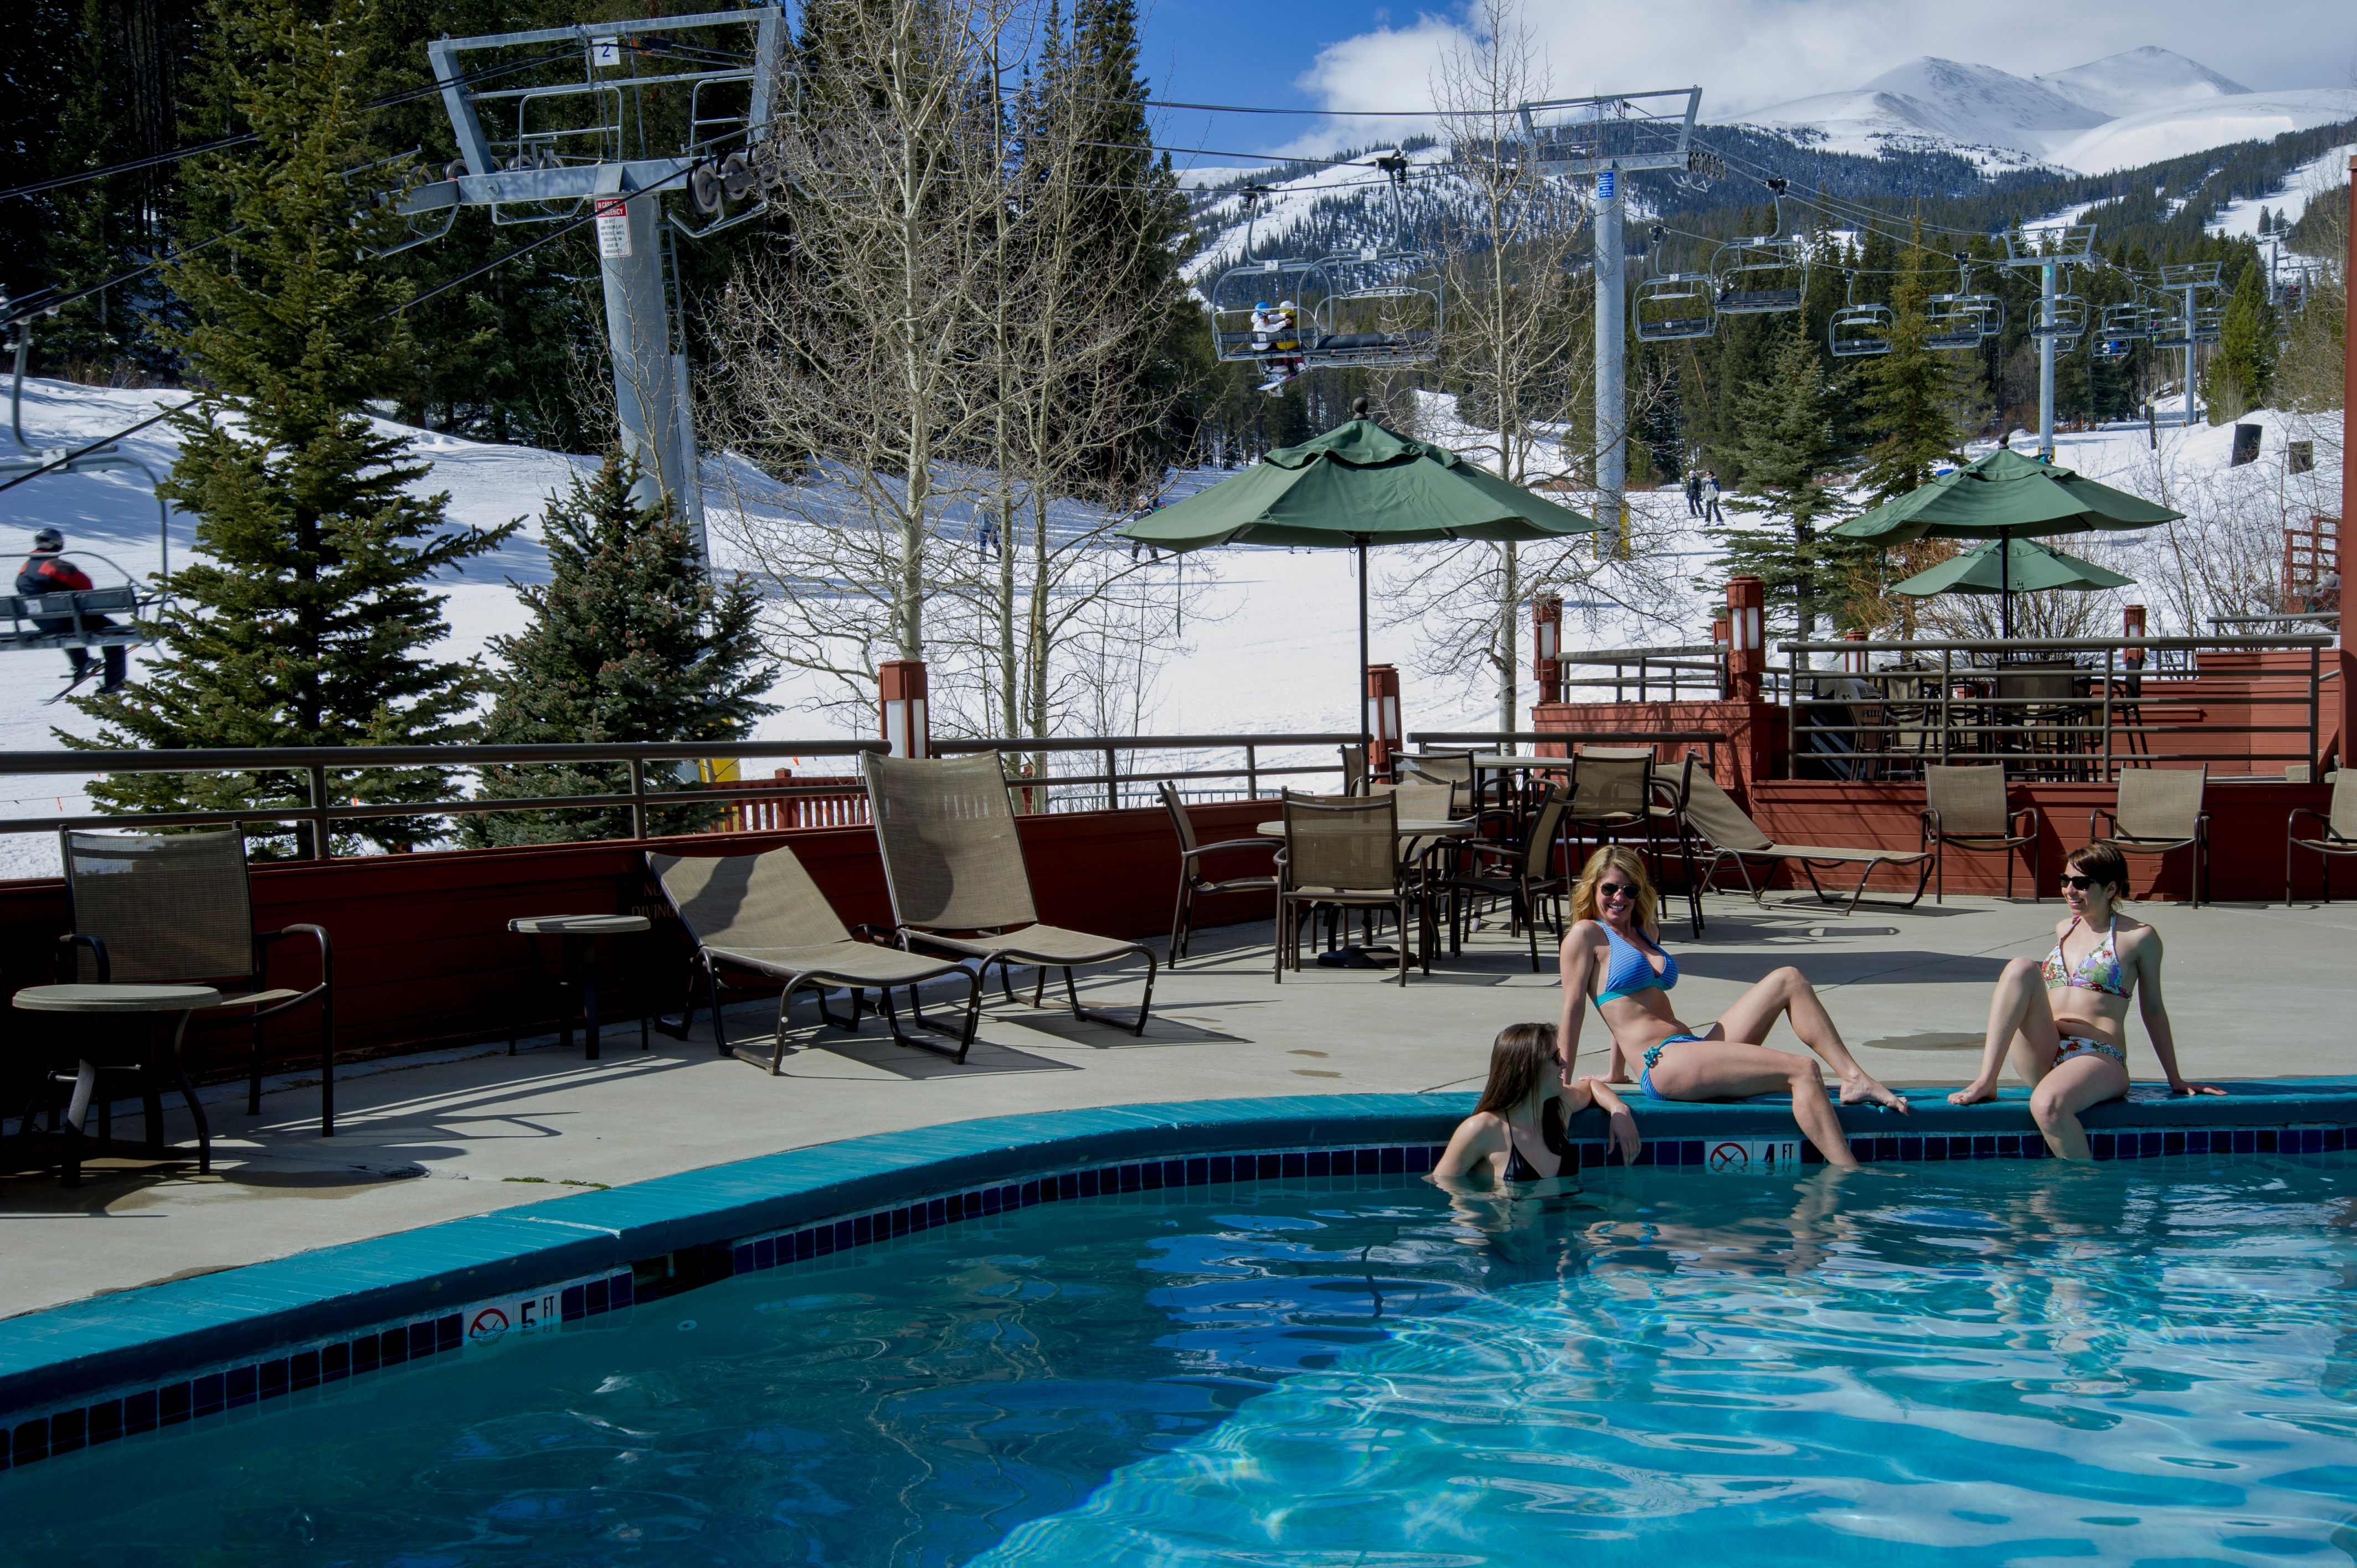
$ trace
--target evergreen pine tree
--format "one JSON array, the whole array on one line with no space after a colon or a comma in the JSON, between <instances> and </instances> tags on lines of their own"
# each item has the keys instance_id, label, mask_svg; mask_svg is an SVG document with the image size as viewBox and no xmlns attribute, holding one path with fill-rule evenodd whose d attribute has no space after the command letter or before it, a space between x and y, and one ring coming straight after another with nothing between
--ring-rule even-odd
<instances>
[{"instance_id":1,"label":"evergreen pine tree","mask_svg":"<svg viewBox=\"0 0 2357 1568\"><path fill-rule=\"evenodd\" d=\"M1969 380L1978 368L1975 361L1953 362L1929 347L1924 301L1932 292L1928 253L1918 247L1913 252L1917 263L1903 273L1893 296L1889 351L1867 361L1860 371L1866 430L1875 438L1861 478L1872 500L1878 503L1906 493L1927 482L1956 452L1955 409L1970 391Z\"/></svg>"},{"instance_id":2,"label":"evergreen pine tree","mask_svg":"<svg viewBox=\"0 0 2357 1568\"><path fill-rule=\"evenodd\" d=\"M1840 506L1826 479L1841 456L1834 430L1842 388L1824 366L1814 338L1797 321L1773 342L1768 377L1746 391L1740 404L1740 432L1736 447L1741 473L1740 492L1726 504L1736 511L1782 519L1791 532L1754 528L1715 528L1708 531L1727 554L1711 564L1719 573L1748 573L1762 578L1771 612L1787 610L1803 640L1815 637L1820 615L1830 617L1839 581L1830 567L1855 549L1820 536L1819 524Z\"/></svg>"},{"instance_id":3,"label":"evergreen pine tree","mask_svg":"<svg viewBox=\"0 0 2357 1568\"><path fill-rule=\"evenodd\" d=\"M533 619L521 634L491 638L490 647L503 667L490 679L494 703L481 728L492 744L733 740L745 737L756 719L777 710L759 699L777 677L777 667L762 663L756 628L758 597L741 580L716 589L702 567L690 528L666 505L640 510L630 499L638 466L610 455L592 482L573 478L568 495L551 496L543 524L553 580L520 590ZM469 846L627 837L632 832L628 808L468 816L459 836ZM580 764L487 768L479 794L490 800L626 791L625 766ZM665 809L654 831L692 832L714 824L721 807Z\"/></svg>"},{"instance_id":4,"label":"evergreen pine tree","mask_svg":"<svg viewBox=\"0 0 2357 1568\"><path fill-rule=\"evenodd\" d=\"M475 683L468 669L422 656L447 630L430 578L498 545L517 525L487 531L448 529L444 498L408 494L431 466L409 461L409 442L376 433L361 402L397 374L409 345L393 314L406 291L369 257L401 227L346 170L371 158L354 39L361 0L214 0L209 34L221 52L211 64L260 145L195 161L196 207L243 226L234 243L206 250L172 268L168 280L194 315L177 344L204 393L174 421L183 446L164 492L196 521L200 559L170 578L175 602L144 683L80 703L106 725L86 746L148 748L436 744L465 738ZM91 788L104 809L142 811L291 805L307 798L301 775L266 772L242 775L120 775ZM382 804L439 798L449 786L446 769L337 769L328 779L332 797ZM410 848L433 833L431 819L375 820L354 832L385 849ZM291 834L253 830L267 853L283 852ZM307 828L291 835L300 854L317 854Z\"/></svg>"},{"instance_id":5,"label":"evergreen pine tree","mask_svg":"<svg viewBox=\"0 0 2357 1568\"><path fill-rule=\"evenodd\" d=\"M2272 392L2278 330L2276 311L2269 301L2262 267L2255 263L2244 266L2231 295L2220 328L2220 339L2203 376L2202 395L2212 424L2226 423L2251 409L2266 405Z\"/></svg>"}]
</instances>

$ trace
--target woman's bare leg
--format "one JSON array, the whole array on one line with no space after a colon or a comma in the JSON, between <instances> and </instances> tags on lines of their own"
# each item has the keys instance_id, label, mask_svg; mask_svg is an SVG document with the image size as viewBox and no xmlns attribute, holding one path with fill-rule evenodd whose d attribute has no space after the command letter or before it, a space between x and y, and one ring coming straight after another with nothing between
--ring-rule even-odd
<instances>
[{"instance_id":1,"label":"woman's bare leg","mask_svg":"<svg viewBox=\"0 0 2357 1568\"><path fill-rule=\"evenodd\" d=\"M1814 1059L1748 1043L1709 1039L1672 1043L1651 1070L1655 1090L1667 1099L1695 1101L1788 1091L1800 1129L1831 1165L1854 1168L1857 1165L1824 1090L1820 1067Z\"/></svg>"},{"instance_id":2,"label":"woman's bare leg","mask_svg":"<svg viewBox=\"0 0 2357 1568\"><path fill-rule=\"evenodd\" d=\"M2086 1107L2125 1095L2130 1084L2124 1066L2098 1053L2083 1052L2057 1064L2040 1077L2031 1097L2030 1109L2050 1152L2058 1158L2083 1162L2093 1158L2087 1135L2077 1115Z\"/></svg>"},{"instance_id":3,"label":"woman's bare leg","mask_svg":"<svg viewBox=\"0 0 2357 1568\"><path fill-rule=\"evenodd\" d=\"M1833 1069L1843 1085L1840 1100L1845 1104L1873 1102L1903 1112L1908 1109L1906 1100L1868 1075L1851 1056L1813 986L1798 969L1788 966L1776 970L1749 990L1719 1019L1726 1038L1737 1041L1765 1041L1779 1017L1788 1018L1795 1035Z\"/></svg>"},{"instance_id":4,"label":"woman's bare leg","mask_svg":"<svg viewBox=\"0 0 2357 1568\"><path fill-rule=\"evenodd\" d=\"M1968 1086L1948 1096L1951 1102L1961 1106L1995 1098L2000 1069L2009 1054L2023 1081L2037 1085L2060 1050L2060 1036L2048 1003L2040 963L2029 958L2017 958L2007 962L1992 994L1980 1070Z\"/></svg>"}]
</instances>

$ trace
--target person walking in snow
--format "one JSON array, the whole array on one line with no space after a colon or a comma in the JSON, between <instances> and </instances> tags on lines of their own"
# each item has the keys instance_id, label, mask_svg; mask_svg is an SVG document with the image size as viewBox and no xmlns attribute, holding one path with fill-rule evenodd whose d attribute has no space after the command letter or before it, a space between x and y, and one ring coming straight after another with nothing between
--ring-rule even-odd
<instances>
[{"instance_id":1,"label":"person walking in snow","mask_svg":"<svg viewBox=\"0 0 2357 1568\"><path fill-rule=\"evenodd\" d=\"M976 539L977 557L997 559L1000 552L998 526L995 513L986 509L980 511Z\"/></svg>"},{"instance_id":2,"label":"person walking in snow","mask_svg":"<svg viewBox=\"0 0 2357 1568\"><path fill-rule=\"evenodd\" d=\"M45 526L35 533L32 550L15 580L18 596L32 596L89 590L95 586L87 575L63 557L64 537L59 529ZM112 694L121 690L125 681L125 649L120 644L109 644L102 649L104 677L100 694ZM77 628L74 616L40 616L29 618L37 630L49 634L71 633ZM69 660L71 683L78 683L87 676L90 652L82 646L68 646L63 650ZM109 628L115 624L102 616L85 614L79 618L85 631Z\"/></svg>"},{"instance_id":3,"label":"person walking in snow","mask_svg":"<svg viewBox=\"0 0 2357 1568\"><path fill-rule=\"evenodd\" d=\"M1700 495L1700 480L1698 471L1690 469L1684 477L1684 491L1689 509L1689 516L1700 518L1703 514Z\"/></svg>"},{"instance_id":4,"label":"person walking in snow","mask_svg":"<svg viewBox=\"0 0 2357 1568\"><path fill-rule=\"evenodd\" d=\"M1699 491L1704 507L1703 514L1707 521L1724 521L1720 504L1721 491L1716 478L1715 471L1706 470L1701 478Z\"/></svg>"}]
</instances>

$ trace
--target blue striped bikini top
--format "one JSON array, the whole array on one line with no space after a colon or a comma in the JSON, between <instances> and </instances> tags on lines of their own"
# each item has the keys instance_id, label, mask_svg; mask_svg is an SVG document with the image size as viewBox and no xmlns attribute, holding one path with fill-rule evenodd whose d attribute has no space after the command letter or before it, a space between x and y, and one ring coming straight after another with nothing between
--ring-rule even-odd
<instances>
[{"instance_id":1,"label":"blue striped bikini top","mask_svg":"<svg viewBox=\"0 0 2357 1568\"><path fill-rule=\"evenodd\" d=\"M1599 1009L1604 1002L1629 996L1648 989L1673 990L1678 980L1678 967L1674 956L1658 949L1665 963L1657 976L1643 950L1606 926L1610 955L1604 979L1604 986L1595 998Z\"/></svg>"}]
</instances>

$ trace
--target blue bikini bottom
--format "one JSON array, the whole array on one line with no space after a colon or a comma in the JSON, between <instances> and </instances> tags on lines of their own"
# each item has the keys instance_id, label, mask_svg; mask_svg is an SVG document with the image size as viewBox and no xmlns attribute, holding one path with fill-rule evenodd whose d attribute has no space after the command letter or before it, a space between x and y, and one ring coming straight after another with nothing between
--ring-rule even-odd
<instances>
[{"instance_id":1,"label":"blue bikini bottom","mask_svg":"<svg viewBox=\"0 0 2357 1568\"><path fill-rule=\"evenodd\" d=\"M1642 1070L1639 1081L1639 1089L1648 1097L1663 1101L1669 1098L1655 1089L1651 1080L1651 1069L1657 1064L1663 1048L1669 1044L1702 1040L1705 1036L1685 1033L1665 1036L1645 1053Z\"/></svg>"}]
</instances>

